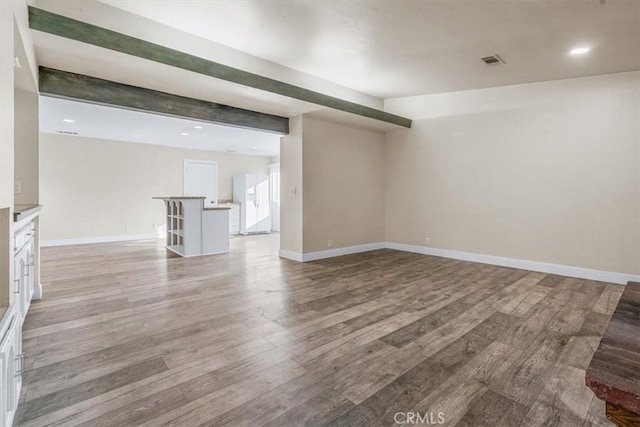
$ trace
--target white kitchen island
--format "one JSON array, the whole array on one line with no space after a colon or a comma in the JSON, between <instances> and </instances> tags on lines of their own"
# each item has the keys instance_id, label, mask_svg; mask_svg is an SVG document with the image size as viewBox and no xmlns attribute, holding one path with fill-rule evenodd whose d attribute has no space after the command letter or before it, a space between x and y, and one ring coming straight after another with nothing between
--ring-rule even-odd
<instances>
[{"instance_id":1,"label":"white kitchen island","mask_svg":"<svg viewBox=\"0 0 640 427\"><path fill-rule=\"evenodd\" d=\"M167 250L184 257L218 254L229 252L229 213L230 207L220 206L204 207L205 196L170 196L168 197L154 197L154 199L162 200L165 204L167 225L166 240L166 246Z\"/></svg>"}]
</instances>

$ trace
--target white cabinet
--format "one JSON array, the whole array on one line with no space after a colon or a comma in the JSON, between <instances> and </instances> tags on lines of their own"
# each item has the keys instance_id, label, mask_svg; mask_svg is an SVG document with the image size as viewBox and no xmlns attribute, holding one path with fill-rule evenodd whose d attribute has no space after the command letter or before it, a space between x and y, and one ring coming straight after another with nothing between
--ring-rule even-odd
<instances>
[{"instance_id":1,"label":"white cabinet","mask_svg":"<svg viewBox=\"0 0 640 427\"><path fill-rule=\"evenodd\" d=\"M0 406L0 426L5 427L11 426L18 405L20 392L22 383L22 375L24 368L24 356L21 351L21 327L18 313L11 313L9 323L0 342L0 397L1 401Z\"/></svg>"},{"instance_id":2,"label":"white cabinet","mask_svg":"<svg viewBox=\"0 0 640 427\"><path fill-rule=\"evenodd\" d=\"M37 249L38 241L36 224L39 207L35 212L27 213L24 218L14 221L14 278L11 289L13 296L11 303L4 313L0 313L0 427L11 427L19 401L25 360L22 351L22 326L37 286L39 286L38 271L38 253Z\"/></svg>"},{"instance_id":3,"label":"white cabinet","mask_svg":"<svg viewBox=\"0 0 640 427\"><path fill-rule=\"evenodd\" d=\"M35 273L35 258L36 254L35 239L35 230L32 222L25 227L17 231L15 235L14 276L13 287L14 299L17 304L20 317L20 324L24 321L34 293L36 282L34 279Z\"/></svg>"},{"instance_id":4,"label":"white cabinet","mask_svg":"<svg viewBox=\"0 0 640 427\"><path fill-rule=\"evenodd\" d=\"M230 208L229 213L229 235L235 235L239 234L240 228L240 205L236 204L232 204L227 206L231 207Z\"/></svg>"},{"instance_id":5,"label":"white cabinet","mask_svg":"<svg viewBox=\"0 0 640 427\"><path fill-rule=\"evenodd\" d=\"M202 255L213 254L217 254L229 252L229 209L227 208L205 208L202 213Z\"/></svg>"},{"instance_id":6,"label":"white cabinet","mask_svg":"<svg viewBox=\"0 0 640 427\"><path fill-rule=\"evenodd\" d=\"M26 255L26 248L23 247L21 250L17 251L14 257L14 273L13 286L14 300L18 307L18 311L22 320L24 317L25 310L24 293L24 283L27 275L25 275L28 262Z\"/></svg>"},{"instance_id":7,"label":"white cabinet","mask_svg":"<svg viewBox=\"0 0 640 427\"><path fill-rule=\"evenodd\" d=\"M28 269L27 273L27 279L24 284L26 305L25 316L28 309L34 296L36 285L36 245L35 238L32 238L29 243L27 250Z\"/></svg>"}]
</instances>

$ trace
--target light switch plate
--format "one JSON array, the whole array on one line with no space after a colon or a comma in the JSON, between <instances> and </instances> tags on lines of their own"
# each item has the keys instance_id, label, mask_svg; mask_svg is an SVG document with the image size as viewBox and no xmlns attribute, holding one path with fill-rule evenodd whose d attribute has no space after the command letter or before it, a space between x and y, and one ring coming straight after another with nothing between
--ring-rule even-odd
<instances>
[{"instance_id":1,"label":"light switch plate","mask_svg":"<svg viewBox=\"0 0 640 427\"><path fill-rule=\"evenodd\" d=\"M22 194L22 181L15 181L14 184L14 194Z\"/></svg>"}]
</instances>

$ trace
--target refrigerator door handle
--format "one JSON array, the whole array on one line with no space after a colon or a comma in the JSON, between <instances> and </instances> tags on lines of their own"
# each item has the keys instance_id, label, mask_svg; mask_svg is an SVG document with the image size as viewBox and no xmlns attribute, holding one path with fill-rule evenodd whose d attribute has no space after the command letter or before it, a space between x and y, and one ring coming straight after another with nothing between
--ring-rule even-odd
<instances>
[{"instance_id":1,"label":"refrigerator door handle","mask_svg":"<svg viewBox=\"0 0 640 427\"><path fill-rule=\"evenodd\" d=\"M258 185L256 185L255 190L255 204L256 208L259 208L260 202L260 197Z\"/></svg>"}]
</instances>

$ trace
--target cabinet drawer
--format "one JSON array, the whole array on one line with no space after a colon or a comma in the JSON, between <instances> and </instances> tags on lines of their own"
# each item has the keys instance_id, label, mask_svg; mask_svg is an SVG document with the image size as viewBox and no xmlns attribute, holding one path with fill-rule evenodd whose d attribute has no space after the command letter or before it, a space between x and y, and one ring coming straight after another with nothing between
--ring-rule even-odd
<instances>
[{"instance_id":1,"label":"cabinet drawer","mask_svg":"<svg viewBox=\"0 0 640 427\"><path fill-rule=\"evenodd\" d=\"M35 235L35 224L32 222L26 226L19 230L14 233L14 252L18 252L26 245L31 242Z\"/></svg>"},{"instance_id":2,"label":"cabinet drawer","mask_svg":"<svg viewBox=\"0 0 640 427\"><path fill-rule=\"evenodd\" d=\"M29 243L33 234L32 230L29 228L21 230L19 232L15 234L14 248L15 252L19 251L21 249L27 244Z\"/></svg>"}]
</instances>

